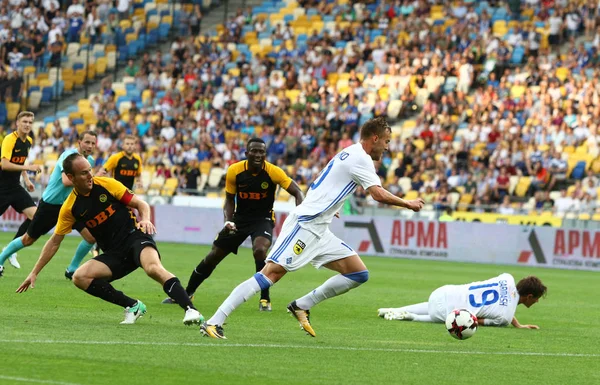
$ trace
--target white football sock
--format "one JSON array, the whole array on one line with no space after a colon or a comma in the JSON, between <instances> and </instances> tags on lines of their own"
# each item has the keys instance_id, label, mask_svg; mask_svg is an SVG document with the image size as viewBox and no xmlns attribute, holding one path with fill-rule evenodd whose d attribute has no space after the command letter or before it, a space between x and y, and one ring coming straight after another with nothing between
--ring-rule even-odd
<instances>
[{"instance_id":1,"label":"white football sock","mask_svg":"<svg viewBox=\"0 0 600 385\"><path fill-rule=\"evenodd\" d=\"M396 312L403 312L403 311L415 314L416 315L428 315L428 302L422 302L424 303L420 303L406 306L396 309L393 310Z\"/></svg>"},{"instance_id":2,"label":"white football sock","mask_svg":"<svg viewBox=\"0 0 600 385\"><path fill-rule=\"evenodd\" d=\"M420 315L414 314L413 321L420 322L434 322L430 316L428 315Z\"/></svg>"},{"instance_id":3,"label":"white football sock","mask_svg":"<svg viewBox=\"0 0 600 385\"><path fill-rule=\"evenodd\" d=\"M330 278L320 286L301 298L296 300L296 305L301 309L308 310L317 304L329 298L340 295L348 291L361 285L361 283L351 279L341 274L339 274Z\"/></svg>"},{"instance_id":4,"label":"white football sock","mask_svg":"<svg viewBox=\"0 0 600 385\"><path fill-rule=\"evenodd\" d=\"M223 303L221 305L216 312L206 323L210 325L222 325L230 314L238 307L249 299L261 290L261 287L256 277L253 276L236 287ZM268 283L270 287L273 283L261 273L256 273L261 275Z\"/></svg>"}]
</instances>

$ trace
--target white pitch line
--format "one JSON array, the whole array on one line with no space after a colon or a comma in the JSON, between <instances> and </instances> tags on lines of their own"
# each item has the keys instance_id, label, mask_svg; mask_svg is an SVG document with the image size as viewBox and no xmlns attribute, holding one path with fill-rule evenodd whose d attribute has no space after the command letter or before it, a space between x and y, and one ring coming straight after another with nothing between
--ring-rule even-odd
<instances>
[{"instance_id":1,"label":"white pitch line","mask_svg":"<svg viewBox=\"0 0 600 385\"><path fill-rule=\"evenodd\" d=\"M47 380L43 380L30 378L16 377L10 376L0 375L0 380L10 380L19 382L23 382L38 383L42 384L63 385L78 385L80 384L57 381Z\"/></svg>"},{"instance_id":2,"label":"white pitch line","mask_svg":"<svg viewBox=\"0 0 600 385\"><path fill-rule=\"evenodd\" d=\"M472 351L468 350L464 351L442 350L414 349L388 348L372 348L333 346L301 345L267 344L247 344L223 342L219 343L154 342L134 341L88 341L66 340L0 340L1 343L54 344L79 345L118 345L141 346L176 346L199 347L221 347L225 348L240 347L281 349L304 349L323 350L346 351L381 352L404 353L439 354L491 355L510 356L530 356L553 357L594 358L600 357L600 354L572 353L516 352L502 352L494 351L490 352L480 351Z\"/></svg>"}]
</instances>

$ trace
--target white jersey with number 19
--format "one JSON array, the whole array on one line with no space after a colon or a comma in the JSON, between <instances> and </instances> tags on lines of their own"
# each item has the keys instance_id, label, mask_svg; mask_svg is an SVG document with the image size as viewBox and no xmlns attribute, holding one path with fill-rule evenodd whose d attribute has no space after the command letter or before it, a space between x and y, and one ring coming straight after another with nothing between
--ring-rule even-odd
<instances>
[{"instance_id":1,"label":"white jersey with number 19","mask_svg":"<svg viewBox=\"0 0 600 385\"><path fill-rule=\"evenodd\" d=\"M463 285L447 285L435 291L445 293L446 307L446 314L453 309L466 308L478 317L484 319L484 325L503 326L510 324L514 316L519 300L519 295L516 288L515 281L512 274L504 273L496 277L486 280ZM431 297L436 297L433 292Z\"/></svg>"},{"instance_id":2,"label":"white jersey with number 19","mask_svg":"<svg viewBox=\"0 0 600 385\"><path fill-rule=\"evenodd\" d=\"M347 147L336 155L320 173L311 185L304 201L292 211L298 216L298 225L317 234L322 234L328 227L334 216L342 207L347 197L355 191L358 185L362 186L365 190L374 185L381 185L380 179L376 172L372 158L367 154L360 143Z\"/></svg>"}]
</instances>

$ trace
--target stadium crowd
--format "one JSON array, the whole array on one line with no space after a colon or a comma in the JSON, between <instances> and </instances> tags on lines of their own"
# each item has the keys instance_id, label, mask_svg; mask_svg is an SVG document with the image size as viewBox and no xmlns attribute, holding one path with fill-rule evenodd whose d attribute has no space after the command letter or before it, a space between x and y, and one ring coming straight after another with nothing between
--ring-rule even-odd
<instances>
[{"instance_id":1,"label":"stadium crowd","mask_svg":"<svg viewBox=\"0 0 600 385\"><path fill-rule=\"evenodd\" d=\"M141 102L132 101L123 111L108 78L104 80L101 92L90 99L97 116L98 147L97 166L118 150L126 134L138 135L146 164L155 176L178 177L180 192L196 192L201 162L224 168L243 157L248 136L260 136L268 145L268 160L283 167L302 187L309 184L335 153L358 139L358 129L368 118L385 115L395 124L388 154L376 166L385 186L399 195L420 196L435 207L461 206L476 211L514 212L533 196L534 210L547 211L587 210L597 199L598 178L598 119L600 115L600 71L595 68L600 61L600 28L595 27L600 8L597 1L541 0L473 2L414 1L370 2L355 5L342 1L302 1L297 5L305 10L292 18L277 18L248 9L240 10L213 34L207 33L176 38L168 54L144 54L138 64L130 60L125 70L139 92L148 94ZM0 13L15 15L30 13L37 16L37 26L51 24L49 31L69 39L91 24L83 19L102 20L110 14L93 5L71 5L64 14L49 0L36 7L33 2L3 8ZM57 120L51 136L39 133L32 157L42 156L44 146L51 146L59 153L77 138L76 126L61 127ZM0 40L16 42L11 46L26 50L25 35L15 38L0 14ZM12 29L23 31L32 26L24 21Z\"/></svg>"},{"instance_id":2,"label":"stadium crowd","mask_svg":"<svg viewBox=\"0 0 600 385\"><path fill-rule=\"evenodd\" d=\"M57 0L12 0L2 2L0 8L0 55L3 63L0 73L0 101L7 99L18 100L21 96L21 90L23 69L31 64L41 71L50 66L56 67L60 65L60 54L69 42L80 42L80 37L84 33L88 36L91 43L112 41L112 30L119 20L128 18L131 10L131 0L119 0L115 1L101 0L88 1L74 0L69 1L67 6Z\"/></svg>"}]
</instances>

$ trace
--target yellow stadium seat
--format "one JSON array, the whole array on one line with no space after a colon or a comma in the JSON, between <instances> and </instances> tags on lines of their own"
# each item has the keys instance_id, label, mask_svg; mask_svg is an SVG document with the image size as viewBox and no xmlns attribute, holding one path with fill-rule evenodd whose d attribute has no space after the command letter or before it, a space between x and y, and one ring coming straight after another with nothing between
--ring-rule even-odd
<instances>
[{"instance_id":1,"label":"yellow stadium seat","mask_svg":"<svg viewBox=\"0 0 600 385\"><path fill-rule=\"evenodd\" d=\"M422 151L425 147L425 143L423 139L417 139L413 141L413 145L418 148L418 149Z\"/></svg>"},{"instance_id":2,"label":"yellow stadium seat","mask_svg":"<svg viewBox=\"0 0 600 385\"><path fill-rule=\"evenodd\" d=\"M211 167L212 169L212 163L209 161L204 161L200 162L200 171L202 175L208 175L210 172Z\"/></svg>"},{"instance_id":3,"label":"yellow stadium seat","mask_svg":"<svg viewBox=\"0 0 600 385\"><path fill-rule=\"evenodd\" d=\"M518 197L523 197L527 194L529 187L531 183L531 178L529 177L521 177L515 189L515 195L520 196Z\"/></svg>"},{"instance_id":4,"label":"yellow stadium seat","mask_svg":"<svg viewBox=\"0 0 600 385\"><path fill-rule=\"evenodd\" d=\"M7 103L6 105L7 113L7 117L9 121L15 121L18 114L20 110L20 104L18 103Z\"/></svg>"},{"instance_id":5,"label":"yellow stadium seat","mask_svg":"<svg viewBox=\"0 0 600 385\"><path fill-rule=\"evenodd\" d=\"M124 30L129 28L133 25L132 24L130 20L122 20L119 22L119 26Z\"/></svg>"},{"instance_id":6,"label":"yellow stadium seat","mask_svg":"<svg viewBox=\"0 0 600 385\"><path fill-rule=\"evenodd\" d=\"M406 192L404 199L411 200L417 199L419 196L419 195L418 191L413 190L409 190L411 191Z\"/></svg>"},{"instance_id":7,"label":"yellow stadium seat","mask_svg":"<svg viewBox=\"0 0 600 385\"><path fill-rule=\"evenodd\" d=\"M559 67L556 71L556 76L559 80L563 81L569 76L570 72L569 68L563 67Z\"/></svg>"},{"instance_id":8,"label":"yellow stadium seat","mask_svg":"<svg viewBox=\"0 0 600 385\"><path fill-rule=\"evenodd\" d=\"M133 41L137 40L137 34L133 33L130 33L125 36L125 37L127 44L128 44Z\"/></svg>"}]
</instances>

